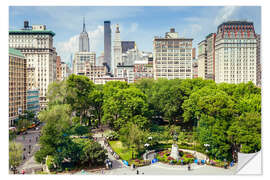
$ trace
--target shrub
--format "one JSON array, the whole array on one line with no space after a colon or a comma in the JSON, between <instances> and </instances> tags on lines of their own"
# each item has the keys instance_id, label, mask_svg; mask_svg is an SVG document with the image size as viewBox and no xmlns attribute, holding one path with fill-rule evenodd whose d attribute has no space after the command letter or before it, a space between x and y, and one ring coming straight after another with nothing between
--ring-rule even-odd
<instances>
[{"instance_id":1,"label":"shrub","mask_svg":"<svg viewBox=\"0 0 270 180\"><path fill-rule=\"evenodd\" d=\"M54 170L54 158L53 157L49 155L48 157L47 155L46 164L49 170L50 171Z\"/></svg>"},{"instance_id":2,"label":"shrub","mask_svg":"<svg viewBox=\"0 0 270 180\"><path fill-rule=\"evenodd\" d=\"M189 158L193 158L195 157L191 154L184 154L184 157Z\"/></svg>"},{"instance_id":3,"label":"shrub","mask_svg":"<svg viewBox=\"0 0 270 180\"><path fill-rule=\"evenodd\" d=\"M170 160L176 160L174 158L169 156L167 159Z\"/></svg>"},{"instance_id":4,"label":"shrub","mask_svg":"<svg viewBox=\"0 0 270 180\"><path fill-rule=\"evenodd\" d=\"M179 151L179 155L182 157L184 154L184 152L180 150Z\"/></svg>"},{"instance_id":5,"label":"shrub","mask_svg":"<svg viewBox=\"0 0 270 180\"><path fill-rule=\"evenodd\" d=\"M113 131L112 131L107 135L109 136L107 136L110 141L118 140L119 138L119 134L117 132Z\"/></svg>"}]
</instances>

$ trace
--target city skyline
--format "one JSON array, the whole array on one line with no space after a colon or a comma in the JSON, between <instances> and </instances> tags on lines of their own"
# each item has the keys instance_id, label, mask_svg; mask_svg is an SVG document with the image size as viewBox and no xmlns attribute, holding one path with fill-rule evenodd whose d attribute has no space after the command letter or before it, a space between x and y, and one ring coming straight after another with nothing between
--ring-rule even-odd
<instances>
[{"instance_id":1,"label":"city skyline","mask_svg":"<svg viewBox=\"0 0 270 180\"><path fill-rule=\"evenodd\" d=\"M78 51L79 35L82 31L83 17L85 17L85 22L91 45L90 51L95 51L98 58L104 50L104 30L103 23L107 20L111 20L112 30L112 40L114 37L115 25L119 24L121 31L121 40L124 41L126 40L135 41L140 51L153 51L153 41L154 36L161 36L170 28L175 28L180 37L193 38L193 47L197 48L199 42L203 40L207 35L217 30L217 26L223 22L229 20L245 20L254 22L255 31L260 34L261 32L261 8L258 6L189 6L150 7L140 6L129 7L89 6L76 7L70 6L55 6L51 7L45 6L9 6L9 29L22 29L24 20L29 20L30 24L45 24L47 28L55 32L54 45L58 54L64 62L70 62L70 55ZM249 12L248 14L244 12Z\"/></svg>"}]
</instances>

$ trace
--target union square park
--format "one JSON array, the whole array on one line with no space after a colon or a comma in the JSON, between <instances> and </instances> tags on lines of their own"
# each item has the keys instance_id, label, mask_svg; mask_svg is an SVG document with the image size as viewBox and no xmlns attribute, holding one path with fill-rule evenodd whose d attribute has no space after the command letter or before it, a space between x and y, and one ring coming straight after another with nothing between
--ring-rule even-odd
<instances>
[{"instance_id":1,"label":"union square park","mask_svg":"<svg viewBox=\"0 0 270 180\"><path fill-rule=\"evenodd\" d=\"M38 116L33 116L30 111L20 117L15 129L9 129L9 174L76 174L89 175L94 174L115 175L173 175L204 174L229 175L236 173L240 154L253 154L261 150L261 88L255 86L252 82L236 84L220 83L218 84L211 80L204 80L199 78L191 79L175 79L171 80L163 79L145 79L129 84L125 82L115 81L108 82L103 85L95 85L88 77L71 74L67 80L50 83L47 94L48 104L46 109L39 112Z\"/></svg>"}]
</instances>

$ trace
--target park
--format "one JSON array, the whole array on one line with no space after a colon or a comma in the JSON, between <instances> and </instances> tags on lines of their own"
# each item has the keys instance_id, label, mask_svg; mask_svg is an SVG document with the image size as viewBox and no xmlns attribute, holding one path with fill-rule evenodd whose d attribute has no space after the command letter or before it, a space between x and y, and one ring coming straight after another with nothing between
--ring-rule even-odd
<instances>
[{"instance_id":1,"label":"park","mask_svg":"<svg viewBox=\"0 0 270 180\"><path fill-rule=\"evenodd\" d=\"M238 161L237 153L251 153L258 152L261 148L261 89L255 86L252 82L236 84L221 83L217 84L211 80L204 80L199 78L191 79L175 79L171 80L163 79L143 79L135 83L130 84L118 81L109 82L104 85L96 85L86 77L72 74L67 80L50 84L47 94L48 104L47 109L39 113L38 118L43 124L38 141L39 149L33 155L36 162L46 166L46 170L40 171L35 173L80 174L94 173L107 174L192 174L232 174ZM20 152L22 146L16 142L10 150L10 155L16 154L17 160L12 162L13 168L21 163ZM27 116L23 122L27 123ZM21 123L20 128L25 127Z\"/></svg>"}]
</instances>

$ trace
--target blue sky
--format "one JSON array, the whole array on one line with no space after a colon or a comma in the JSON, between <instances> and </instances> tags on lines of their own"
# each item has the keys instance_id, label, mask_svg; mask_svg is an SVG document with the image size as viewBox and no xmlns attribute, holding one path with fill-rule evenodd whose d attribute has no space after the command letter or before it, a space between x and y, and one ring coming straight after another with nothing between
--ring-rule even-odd
<instances>
[{"instance_id":1,"label":"blue sky","mask_svg":"<svg viewBox=\"0 0 270 180\"><path fill-rule=\"evenodd\" d=\"M23 20L30 20L30 25L37 24L45 24L47 28L55 32L54 43L58 54L66 62L70 60L70 54L78 50L78 36L82 29L83 16L85 16L86 28L90 37L90 50L96 52L98 57L103 51L103 24L104 20L110 20L112 25L112 41L115 24L120 24L121 40L131 40L135 41L140 51L152 51L152 41L154 36L164 36L165 32L168 32L171 27L174 27L181 37L193 38L193 47L197 47L198 43L206 37L209 33L216 32L217 26L221 23L228 20L246 20L254 22L256 32L261 34L261 8L257 6L187 6L9 6L9 29L19 29L23 27Z\"/></svg>"}]
</instances>

